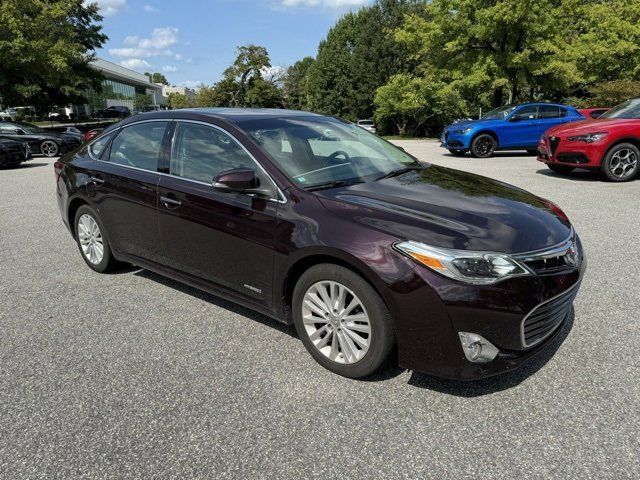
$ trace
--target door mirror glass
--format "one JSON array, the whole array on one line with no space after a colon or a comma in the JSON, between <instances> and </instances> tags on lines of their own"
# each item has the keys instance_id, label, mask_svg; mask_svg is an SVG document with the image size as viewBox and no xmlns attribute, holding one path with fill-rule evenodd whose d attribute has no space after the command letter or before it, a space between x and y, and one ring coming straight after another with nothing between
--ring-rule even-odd
<instances>
[{"instance_id":1,"label":"door mirror glass","mask_svg":"<svg viewBox=\"0 0 640 480\"><path fill-rule=\"evenodd\" d=\"M212 185L215 190L225 192L256 193L255 190L259 188L259 180L254 170L246 168L239 168L235 169L224 171L214 177Z\"/></svg>"},{"instance_id":2,"label":"door mirror glass","mask_svg":"<svg viewBox=\"0 0 640 480\"><path fill-rule=\"evenodd\" d=\"M23 130L19 129L15 129L15 133L19 135L23 135L26 133Z\"/></svg>"}]
</instances>

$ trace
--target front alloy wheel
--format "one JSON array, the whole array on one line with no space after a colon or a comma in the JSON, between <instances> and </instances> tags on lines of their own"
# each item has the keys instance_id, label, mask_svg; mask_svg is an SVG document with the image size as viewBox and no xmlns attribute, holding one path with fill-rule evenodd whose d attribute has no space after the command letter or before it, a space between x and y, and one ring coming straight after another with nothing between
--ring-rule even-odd
<instances>
[{"instance_id":1,"label":"front alloy wheel","mask_svg":"<svg viewBox=\"0 0 640 480\"><path fill-rule=\"evenodd\" d=\"M368 315L360 299L350 290L342 284L334 281L320 281L311 286L304 295L302 310L302 315L306 333L316 349L326 357L335 362L347 364L355 363L367 354L371 338L371 329Z\"/></svg>"},{"instance_id":2,"label":"front alloy wheel","mask_svg":"<svg viewBox=\"0 0 640 480\"><path fill-rule=\"evenodd\" d=\"M47 157L54 157L58 155L59 148L56 142L52 140L46 140L41 143L40 149L41 153Z\"/></svg>"},{"instance_id":3,"label":"front alloy wheel","mask_svg":"<svg viewBox=\"0 0 640 480\"><path fill-rule=\"evenodd\" d=\"M497 146L497 142L493 136L489 134L481 134L476 136L472 142L470 151L473 156L479 158L487 158L491 156L494 152Z\"/></svg>"},{"instance_id":4,"label":"front alloy wheel","mask_svg":"<svg viewBox=\"0 0 640 480\"><path fill-rule=\"evenodd\" d=\"M388 358L395 343L395 336L390 313L381 298L372 286L363 278L349 269L333 264L320 264L310 268L299 278L293 293L292 305L294 321L298 335L308 351L318 363L331 371L350 378L361 378L370 375L380 368Z\"/></svg>"},{"instance_id":5,"label":"front alloy wheel","mask_svg":"<svg viewBox=\"0 0 640 480\"><path fill-rule=\"evenodd\" d=\"M622 143L611 149L606 155L602 164L602 171L609 181L622 182L631 180L637 175L639 168L640 151L636 146L630 143Z\"/></svg>"}]
</instances>

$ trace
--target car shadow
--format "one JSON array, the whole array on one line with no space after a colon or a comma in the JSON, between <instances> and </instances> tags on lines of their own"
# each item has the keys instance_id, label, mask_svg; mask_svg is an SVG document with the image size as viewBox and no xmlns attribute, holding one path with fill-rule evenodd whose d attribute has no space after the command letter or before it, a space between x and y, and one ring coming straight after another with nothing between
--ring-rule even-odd
<instances>
[{"instance_id":1,"label":"car shadow","mask_svg":"<svg viewBox=\"0 0 640 480\"><path fill-rule=\"evenodd\" d=\"M423 388L458 397L476 397L488 395L512 388L517 386L544 367L557 351L572 330L575 318L574 308L558 334L545 349L519 368L507 373L484 379L469 381L460 381L443 379L416 372L412 373L408 383L413 386Z\"/></svg>"},{"instance_id":2,"label":"car shadow","mask_svg":"<svg viewBox=\"0 0 640 480\"><path fill-rule=\"evenodd\" d=\"M490 158L518 157L536 157L536 154L529 153L525 151L501 151L497 152L494 152ZM477 160L486 160L483 158L476 158L467 153L464 155L454 155L450 153L443 153L442 155L446 157L455 158Z\"/></svg>"},{"instance_id":3,"label":"car shadow","mask_svg":"<svg viewBox=\"0 0 640 480\"><path fill-rule=\"evenodd\" d=\"M294 326L285 324L253 310L204 291L148 270L135 267L131 268L135 271L134 275L142 277L146 279L154 281L168 287L189 295L193 297L229 311L248 318L252 320L275 329L292 337L298 338L297 333Z\"/></svg>"},{"instance_id":4,"label":"car shadow","mask_svg":"<svg viewBox=\"0 0 640 480\"><path fill-rule=\"evenodd\" d=\"M43 166L47 166L50 164L44 163L34 163L28 162L26 163L22 163L18 165L10 165L0 166L0 169L5 170L15 170L20 169L38 167Z\"/></svg>"},{"instance_id":5,"label":"car shadow","mask_svg":"<svg viewBox=\"0 0 640 480\"><path fill-rule=\"evenodd\" d=\"M599 173L599 172L589 170L581 169L577 169L571 172L565 174L561 174L554 172L547 168L543 168L536 171L536 173L542 175L550 177L565 179L575 181L587 181L591 182L596 181L603 181L603 179Z\"/></svg>"}]
</instances>

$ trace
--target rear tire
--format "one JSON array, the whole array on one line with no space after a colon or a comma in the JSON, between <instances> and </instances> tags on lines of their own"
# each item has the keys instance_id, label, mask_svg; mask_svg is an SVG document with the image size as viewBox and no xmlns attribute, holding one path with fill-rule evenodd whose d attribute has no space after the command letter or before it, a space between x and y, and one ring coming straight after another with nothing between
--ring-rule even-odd
<instances>
[{"instance_id":1,"label":"rear tire","mask_svg":"<svg viewBox=\"0 0 640 480\"><path fill-rule=\"evenodd\" d=\"M82 257L89 267L95 271L100 273L104 273L116 270L121 265L114 257L107 238L106 231L98 216L91 207L87 205L83 205L78 208L75 216L74 225L75 238Z\"/></svg>"},{"instance_id":2,"label":"rear tire","mask_svg":"<svg viewBox=\"0 0 640 480\"><path fill-rule=\"evenodd\" d=\"M546 164L549 169L556 173L561 174L567 174L571 172L576 168L574 167L567 166L563 165L551 164Z\"/></svg>"},{"instance_id":3,"label":"rear tire","mask_svg":"<svg viewBox=\"0 0 640 480\"><path fill-rule=\"evenodd\" d=\"M486 134L480 134L474 138L472 142L470 151L472 155L477 158L487 158L492 156L494 152L497 147L497 141L492 135L484 133Z\"/></svg>"},{"instance_id":4,"label":"rear tire","mask_svg":"<svg viewBox=\"0 0 640 480\"><path fill-rule=\"evenodd\" d=\"M638 176L638 172L640 168L640 150L634 144L628 143L621 143L611 148L604 157L601 167L601 171L607 180L614 182L622 182L629 181Z\"/></svg>"},{"instance_id":5,"label":"rear tire","mask_svg":"<svg viewBox=\"0 0 640 480\"><path fill-rule=\"evenodd\" d=\"M315 360L330 371L349 378L361 378L371 375L386 362L395 343L395 334L390 313L382 299L370 284L357 274L343 267L332 264L319 264L308 269L299 279L294 289L292 303L294 323L299 337L307 350ZM347 309L342 305L351 306L355 304L355 308Z\"/></svg>"},{"instance_id":6,"label":"rear tire","mask_svg":"<svg viewBox=\"0 0 640 480\"><path fill-rule=\"evenodd\" d=\"M465 149L448 149L450 153L454 156L459 157L465 156L467 152L467 150Z\"/></svg>"}]
</instances>

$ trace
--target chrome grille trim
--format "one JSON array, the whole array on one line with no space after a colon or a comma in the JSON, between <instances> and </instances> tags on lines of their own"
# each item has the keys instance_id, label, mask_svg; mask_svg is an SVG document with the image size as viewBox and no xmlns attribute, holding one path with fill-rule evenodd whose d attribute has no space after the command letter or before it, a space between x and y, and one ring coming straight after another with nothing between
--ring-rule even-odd
<instances>
[{"instance_id":1,"label":"chrome grille trim","mask_svg":"<svg viewBox=\"0 0 640 480\"><path fill-rule=\"evenodd\" d=\"M523 347L528 348L535 346L550 336L559 326L563 324L570 312L581 282L579 281L568 289L553 297L539 304L530 311L522 320L520 329L521 341Z\"/></svg>"}]
</instances>

